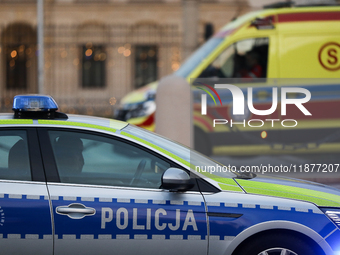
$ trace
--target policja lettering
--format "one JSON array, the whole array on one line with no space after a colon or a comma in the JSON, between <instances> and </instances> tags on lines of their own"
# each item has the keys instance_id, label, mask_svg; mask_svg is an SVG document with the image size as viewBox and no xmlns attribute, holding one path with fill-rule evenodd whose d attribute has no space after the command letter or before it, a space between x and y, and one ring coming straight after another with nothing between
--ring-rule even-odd
<instances>
[{"instance_id":1,"label":"policja lettering","mask_svg":"<svg viewBox=\"0 0 340 255\"><path fill-rule=\"evenodd\" d=\"M133 218L132 227L133 230L150 230L153 225L157 230L161 231L167 228L173 231L177 231L181 226L181 213L180 209L176 209L176 222L166 222L166 220L161 217L168 214L166 210L162 208L160 208L154 211L153 220L152 219L152 215L150 207L147 210L147 214L143 214L146 219L146 225L138 224L138 219L142 219L138 216L138 212L137 208L133 208L132 213L132 220ZM121 207L115 211L116 226L117 228L123 230L127 228L129 223L129 217L131 213L125 208ZM192 209L186 212L186 216L183 223L182 230L185 231L190 227L192 227L194 231L198 231L196 220ZM101 216L101 229L105 229L107 225L105 224L112 222L114 218L114 211L110 208L103 206Z\"/></svg>"}]
</instances>

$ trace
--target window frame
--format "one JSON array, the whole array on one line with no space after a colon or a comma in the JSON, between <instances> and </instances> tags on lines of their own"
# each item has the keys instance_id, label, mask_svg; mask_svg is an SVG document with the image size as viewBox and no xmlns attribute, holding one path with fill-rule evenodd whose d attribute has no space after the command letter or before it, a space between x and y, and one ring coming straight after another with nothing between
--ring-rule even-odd
<instances>
[{"instance_id":1,"label":"window frame","mask_svg":"<svg viewBox=\"0 0 340 255\"><path fill-rule=\"evenodd\" d=\"M166 157L137 143L112 134L103 133L99 131L92 131L88 130L63 127L41 127L43 128L38 128L38 132L41 150L42 157L46 175L47 182L63 184L69 186L77 186L100 187L111 188L143 190L157 190L161 191L163 189L157 188L134 187L126 186L103 185L89 184L69 183L65 183L61 182L58 171L56 161L55 161L53 149L51 144L49 135L47 131L62 131L80 133L104 137L126 143L136 147L168 163L172 167L178 168L184 170L189 173L192 179L194 179L194 187L188 191L200 192L198 181L199 177L192 172Z\"/></svg>"},{"instance_id":2,"label":"window frame","mask_svg":"<svg viewBox=\"0 0 340 255\"><path fill-rule=\"evenodd\" d=\"M41 155L38 136L36 128L32 127L1 127L0 131L25 131L27 136L27 143L29 155L30 168L31 172L31 181L23 180L0 179L0 181L11 182L13 181L18 182L46 182L45 174Z\"/></svg>"}]
</instances>

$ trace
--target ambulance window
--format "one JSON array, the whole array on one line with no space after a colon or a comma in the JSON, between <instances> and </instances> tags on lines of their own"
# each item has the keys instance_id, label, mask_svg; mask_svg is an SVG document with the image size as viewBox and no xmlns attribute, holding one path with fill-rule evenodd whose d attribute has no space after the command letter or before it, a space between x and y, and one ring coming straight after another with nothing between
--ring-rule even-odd
<instances>
[{"instance_id":1,"label":"ambulance window","mask_svg":"<svg viewBox=\"0 0 340 255\"><path fill-rule=\"evenodd\" d=\"M60 131L49 131L50 138L61 182L66 183L118 186L152 188L159 188L161 185L161 177L164 171L170 167L170 164L150 153L142 149L121 141L105 137L90 134Z\"/></svg>"},{"instance_id":2,"label":"ambulance window","mask_svg":"<svg viewBox=\"0 0 340 255\"><path fill-rule=\"evenodd\" d=\"M26 131L19 130L21 131L0 131L0 179L12 180L16 180L31 181L31 175L29 155L27 142L27 138Z\"/></svg>"},{"instance_id":3,"label":"ambulance window","mask_svg":"<svg viewBox=\"0 0 340 255\"><path fill-rule=\"evenodd\" d=\"M259 78L266 78L267 76L268 51L269 45L269 38L251 38L253 39L248 39L237 42L231 45L220 54L201 74L198 78L250 78L254 79Z\"/></svg>"},{"instance_id":4,"label":"ambulance window","mask_svg":"<svg viewBox=\"0 0 340 255\"><path fill-rule=\"evenodd\" d=\"M175 74L178 76L185 78L203 61L224 41L224 38L214 37L210 39L192 54L176 72Z\"/></svg>"}]
</instances>

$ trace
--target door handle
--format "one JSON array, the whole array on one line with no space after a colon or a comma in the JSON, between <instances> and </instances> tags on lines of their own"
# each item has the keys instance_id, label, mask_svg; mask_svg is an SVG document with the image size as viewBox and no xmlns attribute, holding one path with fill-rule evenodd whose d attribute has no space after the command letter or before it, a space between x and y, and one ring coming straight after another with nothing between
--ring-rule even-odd
<instances>
[{"instance_id":1,"label":"door handle","mask_svg":"<svg viewBox=\"0 0 340 255\"><path fill-rule=\"evenodd\" d=\"M56 212L57 214L66 215L71 218L74 219L81 219L85 217L86 216L90 216L95 215L96 211L95 209L90 207L86 207L85 205L77 203L74 203L67 206L60 206L56 208Z\"/></svg>"}]
</instances>

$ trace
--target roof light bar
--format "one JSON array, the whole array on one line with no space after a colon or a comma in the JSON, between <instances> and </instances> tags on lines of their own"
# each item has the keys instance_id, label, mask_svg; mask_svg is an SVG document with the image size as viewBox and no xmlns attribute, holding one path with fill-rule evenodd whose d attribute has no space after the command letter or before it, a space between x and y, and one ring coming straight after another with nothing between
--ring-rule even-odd
<instances>
[{"instance_id":1,"label":"roof light bar","mask_svg":"<svg viewBox=\"0 0 340 255\"><path fill-rule=\"evenodd\" d=\"M52 97L43 95L19 95L14 97L13 104L13 108L11 108L15 111L54 111L58 110L58 106L54 99Z\"/></svg>"},{"instance_id":2,"label":"roof light bar","mask_svg":"<svg viewBox=\"0 0 340 255\"><path fill-rule=\"evenodd\" d=\"M12 110L15 112L15 118L56 118L54 117L63 118L67 117L67 115L57 112L58 106L54 99L50 96L46 95L18 95L14 97Z\"/></svg>"}]
</instances>

